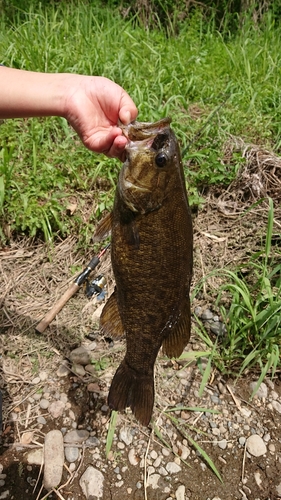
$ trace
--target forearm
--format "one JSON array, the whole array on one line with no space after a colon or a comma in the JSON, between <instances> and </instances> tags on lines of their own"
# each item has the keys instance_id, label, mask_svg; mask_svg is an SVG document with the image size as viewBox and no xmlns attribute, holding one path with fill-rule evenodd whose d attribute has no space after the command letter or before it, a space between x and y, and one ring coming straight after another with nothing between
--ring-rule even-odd
<instances>
[{"instance_id":1,"label":"forearm","mask_svg":"<svg viewBox=\"0 0 281 500\"><path fill-rule=\"evenodd\" d=\"M72 76L65 74L49 74L25 71L4 67L0 67L0 118L17 118L47 116L64 116L64 96L65 80Z\"/></svg>"}]
</instances>

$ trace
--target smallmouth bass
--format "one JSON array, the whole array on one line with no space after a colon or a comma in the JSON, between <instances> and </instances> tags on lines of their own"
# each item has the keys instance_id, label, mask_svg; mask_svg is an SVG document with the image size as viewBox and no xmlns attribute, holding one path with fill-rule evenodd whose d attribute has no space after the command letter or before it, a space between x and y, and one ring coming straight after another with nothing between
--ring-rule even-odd
<instances>
[{"instance_id":1,"label":"smallmouth bass","mask_svg":"<svg viewBox=\"0 0 281 500\"><path fill-rule=\"evenodd\" d=\"M179 146L174 133L170 127L170 119L166 118L154 123L134 122L127 126L122 126L124 135L129 139L126 148L126 159L120 172L115 197L113 212L97 231L99 236L111 226L111 256L116 288L104 307L100 321L101 330L108 336L113 337L126 334L126 354L115 374L109 391L108 402L111 409L121 411L129 406L140 423L147 426L151 419L154 402L154 365L160 346L168 357L179 357L190 338L191 318L189 293L192 274L192 254L193 240L192 225Z\"/></svg>"}]
</instances>

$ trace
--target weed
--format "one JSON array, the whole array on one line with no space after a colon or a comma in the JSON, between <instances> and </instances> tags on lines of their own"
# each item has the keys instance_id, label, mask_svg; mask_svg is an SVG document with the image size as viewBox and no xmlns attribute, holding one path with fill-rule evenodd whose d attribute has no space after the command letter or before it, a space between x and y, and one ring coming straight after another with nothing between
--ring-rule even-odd
<instances>
[{"instance_id":1,"label":"weed","mask_svg":"<svg viewBox=\"0 0 281 500\"><path fill-rule=\"evenodd\" d=\"M281 324L280 318L281 304L281 276L280 254L275 259L271 257L271 246L274 210L272 200L269 198L269 205L267 231L264 250L251 256L249 262L235 270L225 269L213 271L210 275L217 275L223 279L223 284L219 287L216 304L220 311L226 328L226 333L214 342L199 321L198 333L212 350L204 376L207 378L211 362L218 366L222 372L236 371L239 376L249 368L259 367L261 373L257 388L269 371L273 376L280 363L280 346ZM222 305L222 297L227 298L228 306Z\"/></svg>"},{"instance_id":2,"label":"weed","mask_svg":"<svg viewBox=\"0 0 281 500\"><path fill-rule=\"evenodd\" d=\"M104 75L123 85L138 105L140 120L153 121L169 114L173 119L173 126L183 149L188 145L187 171L191 204L202 205L205 187L213 183L229 184L237 172L241 158L226 167L223 160L223 145L229 134L242 135L250 142L258 139L278 151L281 143L280 113L281 109L279 94L280 83L279 58L281 44L278 29L267 14L260 25L253 25L252 21L244 19L242 30L230 35L227 27L220 26L222 34L217 32L213 16L208 23L199 10L194 9L187 19L177 20L182 2L165 4L159 15L168 18L165 29L157 21L157 30L136 22L136 17L123 19L114 2L110 9L97 2L89 4L85 2L47 2L36 5L32 1L26 11L12 7L1 14L0 59L5 65L36 71L73 72ZM112 206L114 188L120 167L117 161L92 154L84 148L63 118L51 117L46 119L6 120L0 127L0 213L2 230L1 239L6 240L9 234L24 233L43 237L48 241L58 234L77 233L84 244L89 242L97 218ZM80 200L74 217L67 212L67 201L72 195ZM85 220L83 213L86 193L91 200L92 206L91 216ZM98 177L108 181L109 188L100 193L97 184ZM191 104L198 108L199 114L194 117L190 109ZM228 98L222 107L226 93Z\"/></svg>"}]
</instances>

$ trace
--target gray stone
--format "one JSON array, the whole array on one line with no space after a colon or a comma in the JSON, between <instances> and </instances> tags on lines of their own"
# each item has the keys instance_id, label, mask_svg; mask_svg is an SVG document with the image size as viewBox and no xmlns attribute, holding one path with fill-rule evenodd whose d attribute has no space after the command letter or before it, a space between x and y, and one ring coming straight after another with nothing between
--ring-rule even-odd
<instances>
[{"instance_id":1,"label":"gray stone","mask_svg":"<svg viewBox=\"0 0 281 500\"><path fill-rule=\"evenodd\" d=\"M209 310L211 309L205 309L201 315L201 318L204 320L211 320L213 317L213 313Z\"/></svg>"},{"instance_id":2,"label":"gray stone","mask_svg":"<svg viewBox=\"0 0 281 500\"><path fill-rule=\"evenodd\" d=\"M60 484L63 471L64 457L63 434L58 430L52 430L46 434L45 438L44 447L44 474L43 483L46 490L49 491Z\"/></svg>"},{"instance_id":3,"label":"gray stone","mask_svg":"<svg viewBox=\"0 0 281 500\"><path fill-rule=\"evenodd\" d=\"M239 444L242 446L244 446L246 441L246 438L242 436L240 437L239 438Z\"/></svg>"},{"instance_id":4,"label":"gray stone","mask_svg":"<svg viewBox=\"0 0 281 500\"><path fill-rule=\"evenodd\" d=\"M81 477L79 483L82 490L87 500L91 500L93 499L98 500L102 500L103 496L103 488L104 478L103 474L92 466L88 466L88 467L84 473Z\"/></svg>"},{"instance_id":5,"label":"gray stone","mask_svg":"<svg viewBox=\"0 0 281 500\"><path fill-rule=\"evenodd\" d=\"M38 374L39 376L41 381L46 381L48 378L48 373L46 371L42 371Z\"/></svg>"},{"instance_id":6,"label":"gray stone","mask_svg":"<svg viewBox=\"0 0 281 500\"><path fill-rule=\"evenodd\" d=\"M78 448L74 446L66 446L65 449L65 456L66 460L70 463L74 462L79 459L80 452Z\"/></svg>"},{"instance_id":7,"label":"gray stone","mask_svg":"<svg viewBox=\"0 0 281 500\"><path fill-rule=\"evenodd\" d=\"M86 372L83 366L81 365L83 364L73 364L73 367L72 368L74 372L78 375L82 377L86 374Z\"/></svg>"},{"instance_id":8,"label":"gray stone","mask_svg":"<svg viewBox=\"0 0 281 500\"><path fill-rule=\"evenodd\" d=\"M66 377L70 372L69 368L64 364L61 364L58 369L56 373L58 377Z\"/></svg>"},{"instance_id":9,"label":"gray stone","mask_svg":"<svg viewBox=\"0 0 281 500\"><path fill-rule=\"evenodd\" d=\"M42 425L46 425L47 422L44 416L40 416L37 418L37 422Z\"/></svg>"},{"instance_id":10,"label":"gray stone","mask_svg":"<svg viewBox=\"0 0 281 500\"><path fill-rule=\"evenodd\" d=\"M81 346L73 350L70 354L69 359L70 359L72 363L80 365L87 365L91 363L92 356L90 351L85 348L86 347Z\"/></svg>"},{"instance_id":11,"label":"gray stone","mask_svg":"<svg viewBox=\"0 0 281 500\"><path fill-rule=\"evenodd\" d=\"M180 472L181 471L181 467L174 462L168 462L166 466L166 470L167 470L169 474L175 474Z\"/></svg>"},{"instance_id":12,"label":"gray stone","mask_svg":"<svg viewBox=\"0 0 281 500\"><path fill-rule=\"evenodd\" d=\"M42 398L40 401L39 405L41 409L47 409L49 407L50 403L50 401L46 400L48 399Z\"/></svg>"},{"instance_id":13,"label":"gray stone","mask_svg":"<svg viewBox=\"0 0 281 500\"><path fill-rule=\"evenodd\" d=\"M265 454L267 450L266 446L264 442L260 436L256 434L253 434L248 438L246 443L247 451L252 455L256 457L257 457L261 456Z\"/></svg>"},{"instance_id":14,"label":"gray stone","mask_svg":"<svg viewBox=\"0 0 281 500\"><path fill-rule=\"evenodd\" d=\"M262 382L259 387L256 393L255 392L255 396L261 399L263 398L267 398L268 394L268 389L265 383ZM250 384L250 388L252 392L254 392L257 386L257 382L251 382Z\"/></svg>"},{"instance_id":15,"label":"gray stone","mask_svg":"<svg viewBox=\"0 0 281 500\"><path fill-rule=\"evenodd\" d=\"M89 431L85 430L73 430L68 432L67 432L64 437L64 443L71 443L69 444L76 443L81 443L89 438Z\"/></svg>"}]
</instances>

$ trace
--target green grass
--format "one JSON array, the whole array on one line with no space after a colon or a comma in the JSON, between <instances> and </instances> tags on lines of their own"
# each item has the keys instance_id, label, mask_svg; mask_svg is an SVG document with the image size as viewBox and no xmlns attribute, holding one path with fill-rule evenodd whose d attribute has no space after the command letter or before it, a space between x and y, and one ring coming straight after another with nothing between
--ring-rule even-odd
<instances>
[{"instance_id":1,"label":"green grass","mask_svg":"<svg viewBox=\"0 0 281 500\"><path fill-rule=\"evenodd\" d=\"M8 17L2 13L0 20L0 61L6 65L29 70L55 72L74 72L107 76L121 85L128 91L138 105L140 120L153 121L169 114L183 149L188 145L185 161L192 203L201 203L205 185L216 183L229 184L241 162L239 155L227 169L222 162L222 146L229 134L242 135L245 139L266 145L276 151L280 151L281 141L280 55L281 51L280 29L268 14L258 26L246 20L242 28L234 35L216 32L214 19L206 20L198 10L176 26L178 30L162 28L160 22L153 28L144 26L135 18L124 18L114 4L110 8L98 3L77 2L41 3L35 6L32 2L26 13L20 8ZM87 243L94 230L97 217L112 205L113 189L120 167L119 161L96 155L86 150L64 120L59 118L7 120L0 127L0 194L1 240L9 239L9 235L24 234L41 236L50 241L56 234L66 235L71 232L79 234L81 242ZM78 204L75 213L71 215L67 211L68 200L73 201L73 196ZM196 105L200 112L196 119L188 112L191 105ZM106 181L100 190L100 179Z\"/></svg>"},{"instance_id":2,"label":"green grass","mask_svg":"<svg viewBox=\"0 0 281 500\"><path fill-rule=\"evenodd\" d=\"M222 373L232 373L240 375L246 371L256 369L260 374L256 390L268 372L273 376L280 365L280 355L281 321L280 317L281 305L281 277L280 250L275 250L273 255L271 245L274 214L273 202L269 198L269 205L267 231L264 247L260 252L254 253L248 261L234 270L227 269L215 270L198 285L195 291L195 295L209 278L214 275L222 278L222 283L215 292L217 296L215 305L219 310L226 328L226 333L216 338L210 336L198 320L197 332L209 349L207 353L208 363L202 379L202 385L206 385L209 377L211 364L217 366Z\"/></svg>"}]
</instances>

